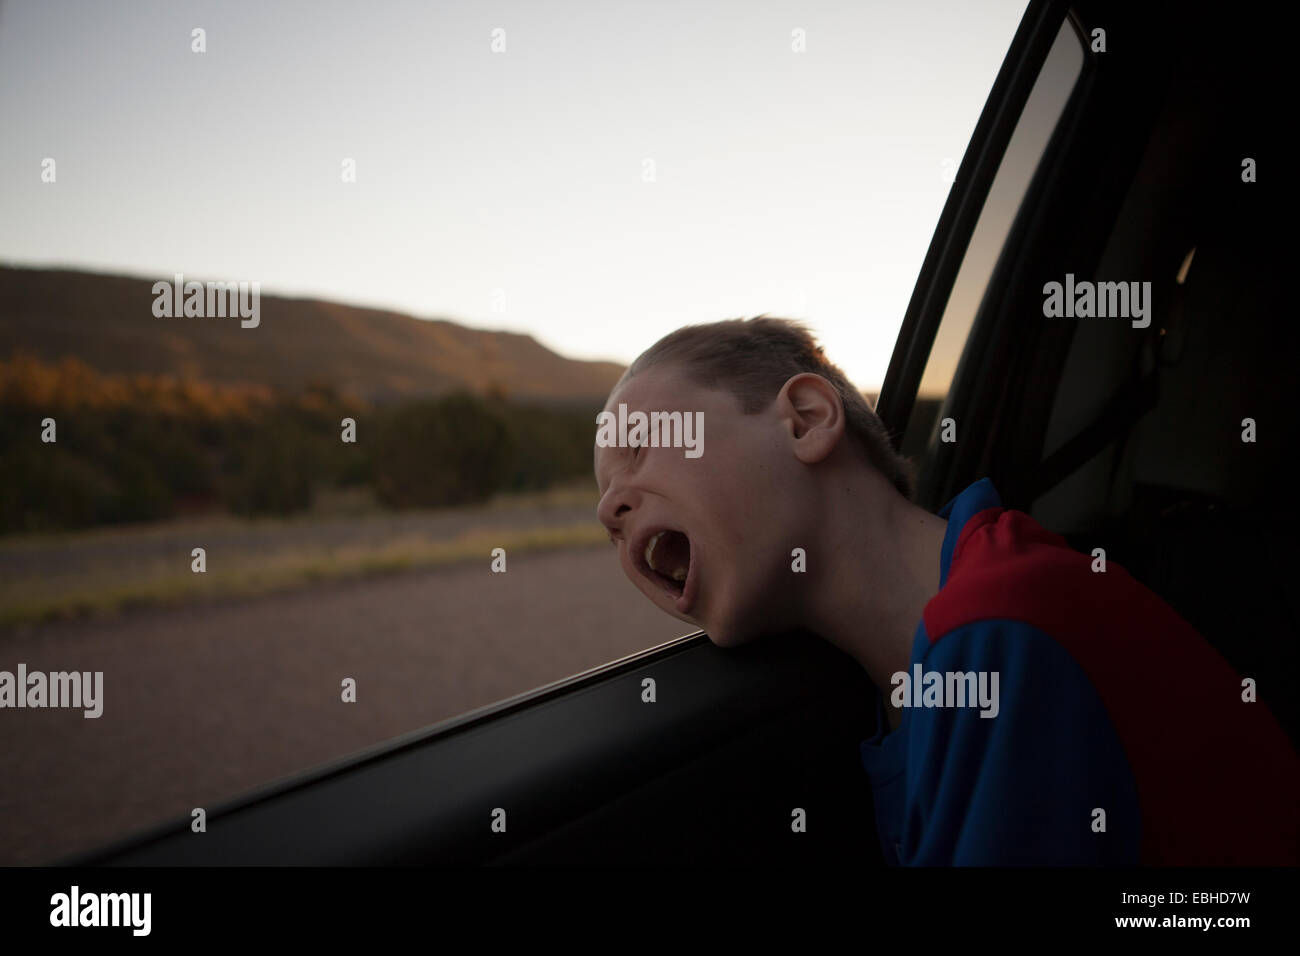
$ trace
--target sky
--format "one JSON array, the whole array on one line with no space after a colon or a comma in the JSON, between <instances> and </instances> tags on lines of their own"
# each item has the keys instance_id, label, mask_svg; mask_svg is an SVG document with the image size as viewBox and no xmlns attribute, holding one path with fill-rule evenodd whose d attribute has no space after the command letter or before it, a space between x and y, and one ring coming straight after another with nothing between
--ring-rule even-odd
<instances>
[{"instance_id":1,"label":"sky","mask_svg":"<svg viewBox=\"0 0 1300 956\"><path fill-rule=\"evenodd\" d=\"M0 33L0 263L168 277L259 281L263 293L322 298L529 334L568 357L629 362L659 337L684 324L768 313L807 320L832 358L863 389L878 386L950 184L1020 19L1026 2L919 0L529 0L525 2L245 2L2 0ZM55 182L42 182L44 160L54 159ZM204 30L205 52L193 51L195 28ZM355 182L343 181L347 159L355 162Z\"/></svg>"}]
</instances>

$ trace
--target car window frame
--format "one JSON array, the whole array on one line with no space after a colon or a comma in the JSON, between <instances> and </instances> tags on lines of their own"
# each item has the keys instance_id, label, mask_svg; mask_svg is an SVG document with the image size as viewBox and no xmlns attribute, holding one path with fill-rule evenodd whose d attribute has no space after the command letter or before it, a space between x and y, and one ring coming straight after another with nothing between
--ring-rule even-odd
<instances>
[{"instance_id":1,"label":"car window frame","mask_svg":"<svg viewBox=\"0 0 1300 956\"><path fill-rule=\"evenodd\" d=\"M1031 0L1008 50L962 160L921 267L896 342L875 410L898 451L901 447L916 409L921 383L955 285L984 212L985 204L1024 111L1062 26L1070 24L1082 40L1085 33L1068 0ZM986 286L945 402L969 379L970 356L985 338L985 307L1006 280L1005 253L1024 234L1026 218L1043 186L1044 170L1061 147L1064 126L1086 96L1093 77L1095 64L1085 44L1082 70L1029 181ZM932 486L917 488L916 502L924 507L937 508L934 498L943 493Z\"/></svg>"}]
</instances>

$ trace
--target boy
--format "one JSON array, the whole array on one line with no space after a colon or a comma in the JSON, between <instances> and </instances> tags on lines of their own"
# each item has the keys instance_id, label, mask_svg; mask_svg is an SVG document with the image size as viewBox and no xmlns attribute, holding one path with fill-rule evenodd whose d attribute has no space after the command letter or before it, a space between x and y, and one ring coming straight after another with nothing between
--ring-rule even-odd
<instances>
[{"instance_id":1,"label":"boy","mask_svg":"<svg viewBox=\"0 0 1300 956\"><path fill-rule=\"evenodd\" d=\"M988 479L974 483L935 516L911 503L911 474L863 397L797 322L761 317L678 329L641 354L613 390L602 418L639 411L665 424L675 411L700 422L695 458L669 444L670 431L632 430L621 445L603 428L594 448L599 510L627 577L653 602L725 648L796 627L808 628L855 658L881 691L879 733L860 748L875 796L877 827L886 861L906 865L1295 863L1300 778L1294 749L1264 704L1243 702L1241 679L1173 609L1114 564L1095 574L1090 560L1019 512L1004 510Z\"/></svg>"}]
</instances>

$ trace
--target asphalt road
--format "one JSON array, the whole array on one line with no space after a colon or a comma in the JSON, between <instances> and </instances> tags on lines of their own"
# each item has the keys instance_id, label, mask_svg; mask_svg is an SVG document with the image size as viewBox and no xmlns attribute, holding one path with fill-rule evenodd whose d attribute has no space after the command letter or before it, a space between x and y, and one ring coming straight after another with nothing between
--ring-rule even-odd
<instances>
[{"instance_id":1,"label":"asphalt road","mask_svg":"<svg viewBox=\"0 0 1300 956\"><path fill-rule=\"evenodd\" d=\"M608 547L513 555L504 574L491 574L488 561L213 605L141 612L111 621L60 622L0 636L0 670L103 671L103 716L87 720L79 710L0 709L0 865L44 863L220 802L266 782L685 634L690 628L657 610L623 577ZM357 703L341 702L341 681L347 676L357 680Z\"/></svg>"}]
</instances>

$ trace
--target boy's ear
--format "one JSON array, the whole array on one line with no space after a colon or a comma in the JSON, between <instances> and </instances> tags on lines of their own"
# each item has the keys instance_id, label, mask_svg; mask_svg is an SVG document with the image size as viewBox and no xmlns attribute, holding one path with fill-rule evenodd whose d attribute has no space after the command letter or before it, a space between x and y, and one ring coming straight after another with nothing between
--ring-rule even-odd
<instances>
[{"instance_id":1,"label":"boy's ear","mask_svg":"<svg viewBox=\"0 0 1300 956\"><path fill-rule=\"evenodd\" d=\"M840 442L845 430L846 420L841 399L831 383L816 373L799 373L787 380L778 396L778 403L789 423L795 454L804 463L811 464L826 458Z\"/></svg>"}]
</instances>

